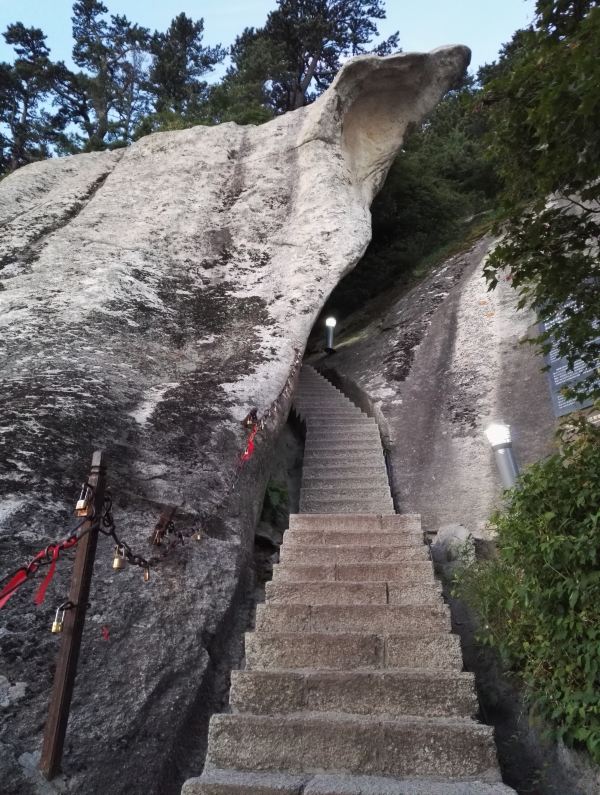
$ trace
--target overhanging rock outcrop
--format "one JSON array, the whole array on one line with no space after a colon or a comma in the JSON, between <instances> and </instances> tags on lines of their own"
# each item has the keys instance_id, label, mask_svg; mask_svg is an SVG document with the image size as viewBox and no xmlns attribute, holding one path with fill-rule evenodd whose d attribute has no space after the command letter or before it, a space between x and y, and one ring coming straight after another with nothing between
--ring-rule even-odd
<instances>
[{"instance_id":1,"label":"overhanging rock outcrop","mask_svg":"<svg viewBox=\"0 0 600 795\"><path fill-rule=\"evenodd\" d=\"M253 405L263 414L277 400L327 295L360 258L370 238L370 205L410 124L419 121L463 74L470 55L465 47L446 47L424 54L356 58L346 64L327 93L314 104L255 128L227 124L152 135L123 150L50 160L21 169L0 183L0 320L3 432L0 438L0 572L9 571L66 527L76 483L85 475L93 447L107 450L117 524L132 546L143 549L161 503L177 504L184 525L217 511L227 493L244 438L239 421ZM107 544L100 545L65 762L66 788L88 793L169 793L187 769L184 735L207 701L208 680L236 615L265 473L261 456L287 415L287 397L264 429L264 444L234 494L209 524L203 543L181 547L145 586L130 572L113 578ZM10 682L9 714L0 731L0 778L12 792L35 792L34 755L39 749L55 645L47 630L49 609L33 610L30 590L14 597L3 610L1 674ZM53 605L64 597L70 566L62 566L48 598Z\"/></svg>"}]
</instances>

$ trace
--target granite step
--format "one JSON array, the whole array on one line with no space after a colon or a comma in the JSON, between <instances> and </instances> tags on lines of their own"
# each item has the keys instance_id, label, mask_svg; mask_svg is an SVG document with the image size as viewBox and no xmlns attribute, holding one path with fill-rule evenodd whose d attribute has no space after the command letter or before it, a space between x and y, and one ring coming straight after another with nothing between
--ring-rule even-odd
<instances>
[{"instance_id":1,"label":"granite step","mask_svg":"<svg viewBox=\"0 0 600 795\"><path fill-rule=\"evenodd\" d=\"M396 532L329 530L307 530L287 529L284 534L284 545L298 544L309 546L319 545L334 546L347 546L351 545L368 546L425 547L422 532L418 531L403 531Z\"/></svg>"},{"instance_id":2,"label":"granite step","mask_svg":"<svg viewBox=\"0 0 600 795\"><path fill-rule=\"evenodd\" d=\"M356 606L338 605L315 606L268 603L257 604L256 617L256 633L279 633L277 632L300 633L311 632L332 634L341 633L370 632L382 634L397 634L401 633L422 637L430 635L443 635L451 630L449 607L440 600L434 605L360 605Z\"/></svg>"},{"instance_id":3,"label":"granite step","mask_svg":"<svg viewBox=\"0 0 600 795\"><path fill-rule=\"evenodd\" d=\"M361 474L350 476L333 478L326 476L320 476L316 477L303 475L302 480L302 487L309 489L316 489L320 488L324 490L347 489L367 489L372 488L377 490L385 488L389 489L389 482L386 474L382 468L377 472L369 475Z\"/></svg>"},{"instance_id":4,"label":"granite step","mask_svg":"<svg viewBox=\"0 0 600 795\"><path fill-rule=\"evenodd\" d=\"M353 513L358 510L362 511L367 510L376 511L380 513L387 511L390 515L394 513L393 501L386 502L378 501L355 500L348 504L343 501L338 501L314 500L308 497L304 502L301 496L300 509L308 513L321 513L329 507L337 513L343 512L346 509L349 513Z\"/></svg>"},{"instance_id":5,"label":"granite step","mask_svg":"<svg viewBox=\"0 0 600 795\"><path fill-rule=\"evenodd\" d=\"M406 547L389 544L380 546L353 544L341 545L323 545L314 547L300 544L284 544L280 551L280 561L292 563L321 563L325 560L330 563L353 563L382 562L429 561L428 550L426 546L414 546Z\"/></svg>"},{"instance_id":6,"label":"granite step","mask_svg":"<svg viewBox=\"0 0 600 795\"><path fill-rule=\"evenodd\" d=\"M383 671L338 671L250 670L232 672L230 704L234 711L264 715L287 714L305 711L314 712L338 712L357 715L386 715L394 717L406 716L474 718L478 709L473 673L450 671L431 671L409 668Z\"/></svg>"},{"instance_id":7,"label":"granite step","mask_svg":"<svg viewBox=\"0 0 600 795\"><path fill-rule=\"evenodd\" d=\"M414 581L410 582L396 581L387 582L383 580L367 582L335 581L323 582L294 582L278 580L267 582L265 591L267 603L305 604L314 606L342 604L346 605L381 604L401 605L406 604L431 604L441 598L441 584L436 579L432 582Z\"/></svg>"},{"instance_id":8,"label":"granite step","mask_svg":"<svg viewBox=\"0 0 600 795\"><path fill-rule=\"evenodd\" d=\"M350 775L346 774L330 775L298 775L276 772L241 771L228 768L207 768L201 777L189 779L184 784L181 795L515 795L514 790L500 783L488 783L483 781L467 780L444 781L422 778Z\"/></svg>"},{"instance_id":9,"label":"granite step","mask_svg":"<svg viewBox=\"0 0 600 795\"><path fill-rule=\"evenodd\" d=\"M421 583L432 584L436 582L432 566L428 561L420 563L413 562L412 565L380 563L338 564L299 564L281 563L274 566L273 571L273 582L330 582L334 581L349 582L377 582L383 580L389 582L396 581L404 583Z\"/></svg>"},{"instance_id":10,"label":"granite step","mask_svg":"<svg viewBox=\"0 0 600 795\"><path fill-rule=\"evenodd\" d=\"M265 716L241 714L221 714L213 716L210 725L207 761L209 766L230 767L240 770L277 770L292 773L324 773L382 774L396 776L437 776L451 779L493 775L497 778L497 762L491 727L455 718L415 718L409 717L389 719L335 715L308 714Z\"/></svg>"},{"instance_id":11,"label":"granite step","mask_svg":"<svg viewBox=\"0 0 600 795\"><path fill-rule=\"evenodd\" d=\"M291 514L289 518L289 528L298 529L342 530L346 531L383 530L387 531L409 529L421 530L421 519L419 514L396 514L391 516L371 514L339 515L326 514L322 515L315 515Z\"/></svg>"}]
</instances>

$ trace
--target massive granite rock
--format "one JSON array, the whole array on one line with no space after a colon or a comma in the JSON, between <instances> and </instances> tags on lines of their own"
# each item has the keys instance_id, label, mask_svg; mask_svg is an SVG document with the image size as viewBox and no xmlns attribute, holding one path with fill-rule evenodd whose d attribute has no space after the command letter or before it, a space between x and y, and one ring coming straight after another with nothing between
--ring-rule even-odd
<instances>
[{"instance_id":1,"label":"massive granite rock","mask_svg":"<svg viewBox=\"0 0 600 795\"><path fill-rule=\"evenodd\" d=\"M2 434L0 438L0 572L6 572L65 531L79 482L85 477L94 447L106 449L118 528L132 546L148 554L147 539L163 503L178 505L177 526L186 530L202 519L208 534L201 543L181 545L156 571L146 586L134 569L113 576L109 541L101 538L64 762L65 777L49 788L87 793L170 793L184 775L199 771L206 714L213 709L229 641L245 618L241 608L249 576L253 529L261 502L270 443L285 421L298 360L312 325L327 295L360 258L370 238L370 206L409 125L419 121L463 73L469 57L466 47L447 47L425 54L357 58L347 63L328 92L313 105L254 128L227 124L148 136L125 150L50 160L23 168L0 184L0 332L2 343ZM56 648L48 629L54 608L66 595L71 565L63 560L44 607L34 609L28 584L1 611L3 725L0 734L0 782L5 795L46 791L35 770ZM231 489L245 434L239 422L252 405L269 418L258 438L258 451Z\"/></svg>"}]
</instances>

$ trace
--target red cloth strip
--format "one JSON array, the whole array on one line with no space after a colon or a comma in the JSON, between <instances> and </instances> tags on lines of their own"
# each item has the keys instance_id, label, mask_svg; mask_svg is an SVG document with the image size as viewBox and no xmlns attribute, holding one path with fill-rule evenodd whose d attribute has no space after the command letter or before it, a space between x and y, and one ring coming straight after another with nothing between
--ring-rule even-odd
<instances>
[{"instance_id":1,"label":"red cloth strip","mask_svg":"<svg viewBox=\"0 0 600 795\"><path fill-rule=\"evenodd\" d=\"M62 550L66 550L72 547L78 543L78 537L73 537L47 549L52 549L52 562L46 575L39 587L34 598L34 602L37 606L43 603L47 589L55 573L57 563L59 555Z\"/></svg>"},{"instance_id":2,"label":"red cloth strip","mask_svg":"<svg viewBox=\"0 0 600 795\"><path fill-rule=\"evenodd\" d=\"M27 578L27 573L26 569L20 569L11 579L0 592L0 610L2 608L19 587Z\"/></svg>"},{"instance_id":3,"label":"red cloth strip","mask_svg":"<svg viewBox=\"0 0 600 795\"><path fill-rule=\"evenodd\" d=\"M246 448L241 457L241 461L244 462L250 459L254 451L255 447L254 440L258 432L258 425L255 423L249 436Z\"/></svg>"}]
</instances>

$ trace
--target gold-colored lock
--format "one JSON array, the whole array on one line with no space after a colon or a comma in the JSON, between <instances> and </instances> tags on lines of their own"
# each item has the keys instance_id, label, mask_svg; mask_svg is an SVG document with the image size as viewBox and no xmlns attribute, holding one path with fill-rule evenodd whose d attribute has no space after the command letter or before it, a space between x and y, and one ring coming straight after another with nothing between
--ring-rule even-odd
<instances>
[{"instance_id":1,"label":"gold-colored lock","mask_svg":"<svg viewBox=\"0 0 600 795\"><path fill-rule=\"evenodd\" d=\"M54 620L51 627L51 632L54 634L58 634L62 632L64 628L64 619L66 610L64 606L62 605L57 608Z\"/></svg>"},{"instance_id":2,"label":"gold-colored lock","mask_svg":"<svg viewBox=\"0 0 600 795\"><path fill-rule=\"evenodd\" d=\"M194 533L193 535L193 539L197 541L201 541L203 537L203 534L201 529L197 529Z\"/></svg>"},{"instance_id":3,"label":"gold-colored lock","mask_svg":"<svg viewBox=\"0 0 600 795\"><path fill-rule=\"evenodd\" d=\"M87 484L83 484L79 498L76 504L75 512L75 516L84 517L88 515L89 511L90 504L89 495L90 491Z\"/></svg>"},{"instance_id":4,"label":"gold-colored lock","mask_svg":"<svg viewBox=\"0 0 600 795\"><path fill-rule=\"evenodd\" d=\"M113 570L122 570L125 566L127 561L126 560L125 550L124 547L118 545L115 547L115 551L112 566Z\"/></svg>"}]
</instances>

